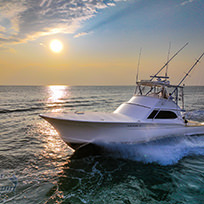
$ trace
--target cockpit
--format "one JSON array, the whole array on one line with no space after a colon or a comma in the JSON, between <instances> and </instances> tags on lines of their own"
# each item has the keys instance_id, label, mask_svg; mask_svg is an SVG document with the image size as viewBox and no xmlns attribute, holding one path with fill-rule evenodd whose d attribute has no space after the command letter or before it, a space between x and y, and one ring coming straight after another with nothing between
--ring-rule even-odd
<instances>
[{"instance_id":1,"label":"cockpit","mask_svg":"<svg viewBox=\"0 0 204 204\"><path fill-rule=\"evenodd\" d=\"M183 86L179 86L171 85L169 81L167 80L168 78L169 77L157 76L157 80L142 80L138 82L137 83L136 89L135 91L135 95L140 95L153 97L157 98L161 98L174 101L178 106L179 101L180 102L182 103L180 104L184 110L184 101L183 90Z\"/></svg>"}]
</instances>

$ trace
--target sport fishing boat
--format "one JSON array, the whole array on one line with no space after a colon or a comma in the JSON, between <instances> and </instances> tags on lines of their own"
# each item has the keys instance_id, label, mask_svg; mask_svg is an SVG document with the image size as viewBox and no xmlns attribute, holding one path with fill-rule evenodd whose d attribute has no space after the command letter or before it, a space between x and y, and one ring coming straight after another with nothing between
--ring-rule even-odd
<instances>
[{"instance_id":1,"label":"sport fishing boat","mask_svg":"<svg viewBox=\"0 0 204 204\"><path fill-rule=\"evenodd\" d=\"M136 81L136 89L134 94L130 100L122 104L112 113L93 112L55 113L51 113L41 114L40 116L50 123L57 131L63 140L71 147L75 149L88 144L98 144L102 143L115 144L131 144L142 143L163 138L177 136L195 136L204 134L204 123L202 123L187 121L183 115L184 109L184 95L182 83L202 57L204 53L198 59L183 78L178 85L171 85L167 74L164 76L157 75L162 71L178 52L154 75L147 80Z\"/></svg>"}]
</instances>

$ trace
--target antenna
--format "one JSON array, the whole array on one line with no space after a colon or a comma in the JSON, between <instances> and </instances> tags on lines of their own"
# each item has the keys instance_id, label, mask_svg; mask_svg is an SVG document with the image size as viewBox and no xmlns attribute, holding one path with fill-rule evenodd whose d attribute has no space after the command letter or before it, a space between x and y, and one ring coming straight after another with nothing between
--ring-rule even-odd
<instances>
[{"instance_id":1,"label":"antenna","mask_svg":"<svg viewBox=\"0 0 204 204\"><path fill-rule=\"evenodd\" d=\"M167 63L169 60L170 53L171 47L171 42L169 42L169 48L167 58ZM168 63L166 66L166 71L165 76L167 79L168 67Z\"/></svg>"},{"instance_id":2,"label":"antenna","mask_svg":"<svg viewBox=\"0 0 204 204\"><path fill-rule=\"evenodd\" d=\"M204 51L201 56L197 59L193 65L185 75L176 87L171 94L172 95L182 83L193 69L197 64L197 63L201 61L199 60L203 57L204 53Z\"/></svg>"},{"instance_id":3,"label":"antenna","mask_svg":"<svg viewBox=\"0 0 204 204\"><path fill-rule=\"evenodd\" d=\"M137 91L137 84L139 76L139 69L141 56L142 48L140 48L140 50L138 60L137 70L136 77L136 84L135 95Z\"/></svg>"},{"instance_id":4,"label":"antenna","mask_svg":"<svg viewBox=\"0 0 204 204\"><path fill-rule=\"evenodd\" d=\"M188 41L183 47L172 56L164 65L155 75L151 76L152 77L150 81L151 81L164 69L169 63L180 51L184 49L184 47L186 47L188 45Z\"/></svg>"},{"instance_id":5,"label":"antenna","mask_svg":"<svg viewBox=\"0 0 204 204\"><path fill-rule=\"evenodd\" d=\"M137 71L136 78L136 84L138 82L139 72L140 61L142 49L141 47L140 50L138 61Z\"/></svg>"}]
</instances>

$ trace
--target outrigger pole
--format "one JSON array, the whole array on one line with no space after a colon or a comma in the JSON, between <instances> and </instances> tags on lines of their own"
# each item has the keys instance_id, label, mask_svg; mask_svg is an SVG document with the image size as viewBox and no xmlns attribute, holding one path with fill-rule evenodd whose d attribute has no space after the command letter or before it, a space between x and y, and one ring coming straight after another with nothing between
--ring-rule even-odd
<instances>
[{"instance_id":1,"label":"outrigger pole","mask_svg":"<svg viewBox=\"0 0 204 204\"><path fill-rule=\"evenodd\" d=\"M136 84L138 82L139 72L140 61L142 49L141 47L140 50L138 62L137 70L136 79Z\"/></svg>"},{"instance_id":2,"label":"outrigger pole","mask_svg":"<svg viewBox=\"0 0 204 204\"><path fill-rule=\"evenodd\" d=\"M201 61L200 60L204 55L204 53L202 53L202 55L197 59L193 65L185 75L179 83L175 88L171 94L172 95L182 83L193 69L197 64L197 63Z\"/></svg>"},{"instance_id":3,"label":"outrigger pole","mask_svg":"<svg viewBox=\"0 0 204 204\"><path fill-rule=\"evenodd\" d=\"M167 61L169 61L170 52L171 48L171 42L169 42L169 48L167 57ZM167 75L168 71L168 65L167 63L166 68L165 76L167 79L168 75L167 77L168 73Z\"/></svg>"},{"instance_id":4,"label":"outrigger pole","mask_svg":"<svg viewBox=\"0 0 204 204\"><path fill-rule=\"evenodd\" d=\"M155 75L151 76L152 78L149 80L151 81L165 68L170 62L180 51L184 49L184 47L185 47L190 43L187 42L184 46L171 57L164 65Z\"/></svg>"},{"instance_id":5,"label":"outrigger pole","mask_svg":"<svg viewBox=\"0 0 204 204\"><path fill-rule=\"evenodd\" d=\"M137 69L136 78L136 82L135 95L137 91L137 84L139 76L139 71L140 61L142 49L141 47L140 50L139 55Z\"/></svg>"}]
</instances>

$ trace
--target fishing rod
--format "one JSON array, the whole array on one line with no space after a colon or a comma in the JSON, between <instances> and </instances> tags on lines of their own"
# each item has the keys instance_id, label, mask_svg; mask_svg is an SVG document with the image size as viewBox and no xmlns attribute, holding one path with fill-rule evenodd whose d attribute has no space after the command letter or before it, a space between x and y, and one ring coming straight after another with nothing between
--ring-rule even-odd
<instances>
[{"instance_id":1,"label":"fishing rod","mask_svg":"<svg viewBox=\"0 0 204 204\"><path fill-rule=\"evenodd\" d=\"M136 84L138 82L139 72L140 61L142 49L141 47L140 50L138 62L137 70L136 79Z\"/></svg>"},{"instance_id":2,"label":"fishing rod","mask_svg":"<svg viewBox=\"0 0 204 204\"><path fill-rule=\"evenodd\" d=\"M193 65L185 75L176 87L172 92L171 95L174 93L181 84L186 78L188 75L189 77L189 74L197 64L197 63L201 61L200 60L204 55L204 51L201 56L197 59Z\"/></svg>"},{"instance_id":3,"label":"fishing rod","mask_svg":"<svg viewBox=\"0 0 204 204\"><path fill-rule=\"evenodd\" d=\"M170 52L171 48L171 42L169 42L169 48L167 56L167 62L169 61ZM167 77L168 73L168 63L166 66L165 78L166 77L167 79L168 75Z\"/></svg>"},{"instance_id":4,"label":"fishing rod","mask_svg":"<svg viewBox=\"0 0 204 204\"><path fill-rule=\"evenodd\" d=\"M176 55L178 55L178 53L186 47L189 43L187 42L184 46L171 57L164 65L155 75L149 77L153 77L149 80L151 81L165 68Z\"/></svg>"},{"instance_id":5,"label":"fishing rod","mask_svg":"<svg viewBox=\"0 0 204 204\"><path fill-rule=\"evenodd\" d=\"M197 63L201 61L200 60L204 55L204 51L201 56L197 59L193 65L185 75L179 83L171 93L170 95L169 93L169 96L167 100L167 101L164 102L170 101L169 100L171 99L171 97L174 93L175 92L176 92L178 88L181 84L186 78L188 75L189 77L189 74L197 64ZM161 110L161 108L159 108L159 109L155 115L153 119L154 120ZM184 108L184 105L183 106Z\"/></svg>"},{"instance_id":6,"label":"fishing rod","mask_svg":"<svg viewBox=\"0 0 204 204\"><path fill-rule=\"evenodd\" d=\"M136 82L135 95L137 91L137 84L139 76L139 71L140 61L142 49L141 47L140 50L139 55L137 69L136 78Z\"/></svg>"}]
</instances>

